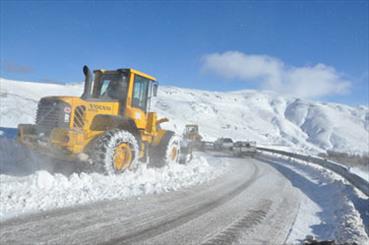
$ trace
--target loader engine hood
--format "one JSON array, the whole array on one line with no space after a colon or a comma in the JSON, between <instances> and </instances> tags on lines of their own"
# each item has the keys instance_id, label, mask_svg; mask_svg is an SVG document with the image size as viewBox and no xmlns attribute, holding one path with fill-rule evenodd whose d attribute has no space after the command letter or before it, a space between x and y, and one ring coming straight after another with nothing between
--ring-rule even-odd
<instances>
[{"instance_id":1,"label":"loader engine hood","mask_svg":"<svg viewBox=\"0 0 369 245\"><path fill-rule=\"evenodd\" d=\"M47 134L54 128L69 128L82 129L86 126L86 122L91 122L95 115L100 114L107 114L105 115L117 114L119 107L119 102L111 101L109 102L85 100L79 97L71 96L53 96L43 98L39 101L36 118L36 125L39 126L41 132Z\"/></svg>"}]
</instances>

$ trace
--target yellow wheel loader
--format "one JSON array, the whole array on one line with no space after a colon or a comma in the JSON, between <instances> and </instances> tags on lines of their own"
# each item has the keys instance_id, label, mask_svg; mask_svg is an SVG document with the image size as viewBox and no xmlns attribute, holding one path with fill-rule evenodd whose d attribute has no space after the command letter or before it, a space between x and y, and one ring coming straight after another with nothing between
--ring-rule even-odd
<instances>
[{"instance_id":1,"label":"yellow wheel loader","mask_svg":"<svg viewBox=\"0 0 369 245\"><path fill-rule=\"evenodd\" d=\"M186 124L185 127L184 138L193 141L191 142L196 142L201 143L202 137L199 133L199 126L196 124Z\"/></svg>"},{"instance_id":2,"label":"yellow wheel loader","mask_svg":"<svg viewBox=\"0 0 369 245\"><path fill-rule=\"evenodd\" d=\"M202 141L202 137L199 133L199 129L198 125L194 124L187 124L183 133L182 139L183 139L181 146L181 157L180 161L183 162L191 161L192 157L193 150L201 150Z\"/></svg>"},{"instance_id":3,"label":"yellow wheel loader","mask_svg":"<svg viewBox=\"0 0 369 245\"><path fill-rule=\"evenodd\" d=\"M144 161L167 163L180 161L180 139L174 132L161 129L160 124L167 121L166 117L158 120L156 112L150 112L151 97L156 96L158 85L155 78L134 69L96 70L92 73L86 65L83 69L85 77L84 90L81 97L61 96L45 97L39 100L35 124L18 124L18 141L23 144L56 158L78 160L89 162L94 170L108 174L117 174L135 166L139 160Z\"/></svg>"}]
</instances>

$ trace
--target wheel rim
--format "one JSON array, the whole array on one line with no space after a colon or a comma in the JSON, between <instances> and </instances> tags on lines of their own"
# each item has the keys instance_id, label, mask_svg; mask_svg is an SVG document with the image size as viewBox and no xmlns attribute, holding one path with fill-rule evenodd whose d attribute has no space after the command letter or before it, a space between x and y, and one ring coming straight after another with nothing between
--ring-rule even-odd
<instances>
[{"instance_id":1,"label":"wheel rim","mask_svg":"<svg viewBox=\"0 0 369 245\"><path fill-rule=\"evenodd\" d=\"M130 164L132 160L132 154L131 147L126 143L122 143L116 147L113 161L113 165L115 170L117 171L121 171L129 167Z\"/></svg>"},{"instance_id":2,"label":"wheel rim","mask_svg":"<svg viewBox=\"0 0 369 245\"><path fill-rule=\"evenodd\" d=\"M176 147L172 147L172 149L170 153L170 157L171 161L175 161L177 157L178 151L177 153L177 148Z\"/></svg>"}]
</instances>

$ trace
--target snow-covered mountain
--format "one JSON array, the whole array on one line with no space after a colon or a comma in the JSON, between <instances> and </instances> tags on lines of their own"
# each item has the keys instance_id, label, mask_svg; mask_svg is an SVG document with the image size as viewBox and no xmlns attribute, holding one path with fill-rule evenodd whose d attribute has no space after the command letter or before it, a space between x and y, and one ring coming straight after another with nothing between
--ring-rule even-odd
<instances>
[{"instance_id":1,"label":"snow-covered mountain","mask_svg":"<svg viewBox=\"0 0 369 245\"><path fill-rule=\"evenodd\" d=\"M158 111L159 115L167 117L171 120L166 126L171 129L175 129L178 133L182 132L185 124L190 123L199 124L201 133L207 140L213 140L219 137L230 137L236 140L253 140L259 144L284 146L295 149L315 152L330 149L343 152L359 153L368 152L369 144L369 108L365 106L355 107L340 104L316 102L290 97L284 97L272 92L247 90L232 92L213 92L179 88L175 87L160 87L158 97L153 100L153 111ZM0 78L0 127L16 127L18 123L33 123L38 100L43 96L56 95L74 95L79 96L82 92L83 84L70 84L66 85L13 81Z\"/></svg>"}]
</instances>

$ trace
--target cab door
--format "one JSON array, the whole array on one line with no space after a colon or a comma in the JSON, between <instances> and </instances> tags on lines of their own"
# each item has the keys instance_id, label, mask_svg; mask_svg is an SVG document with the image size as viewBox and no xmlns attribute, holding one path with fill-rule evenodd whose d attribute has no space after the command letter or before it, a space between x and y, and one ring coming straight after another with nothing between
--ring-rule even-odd
<instances>
[{"instance_id":1,"label":"cab door","mask_svg":"<svg viewBox=\"0 0 369 245\"><path fill-rule=\"evenodd\" d=\"M150 80L136 74L133 74L133 89L131 103L131 107L129 111L129 117L133 119L135 122L137 127L141 129L145 129L146 127L146 115L148 111L149 105L149 92Z\"/></svg>"}]
</instances>

